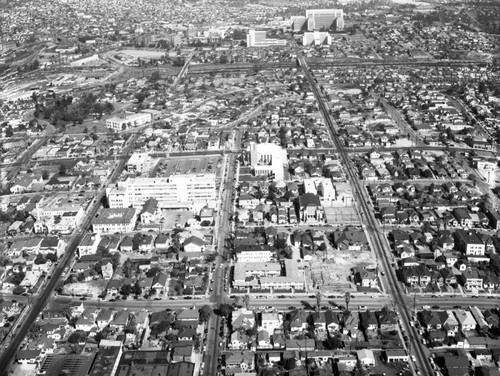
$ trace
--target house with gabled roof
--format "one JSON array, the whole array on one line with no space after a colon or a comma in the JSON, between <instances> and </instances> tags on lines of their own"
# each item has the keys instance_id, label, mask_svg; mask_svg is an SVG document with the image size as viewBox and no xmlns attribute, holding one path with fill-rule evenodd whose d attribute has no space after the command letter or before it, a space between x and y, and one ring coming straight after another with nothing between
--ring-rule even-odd
<instances>
[{"instance_id":1,"label":"house with gabled roof","mask_svg":"<svg viewBox=\"0 0 500 376\"><path fill-rule=\"evenodd\" d=\"M498 327L500 323L500 319L497 313L492 309L486 309L483 313L484 319L488 325L489 328L496 327Z\"/></svg>"},{"instance_id":2,"label":"house with gabled roof","mask_svg":"<svg viewBox=\"0 0 500 376\"><path fill-rule=\"evenodd\" d=\"M459 324L454 315L452 310L448 310L444 311L439 311L439 313L438 314L441 320L441 325L442 329L446 330L448 338L449 337L454 337L457 333L459 330Z\"/></svg>"},{"instance_id":3,"label":"house with gabled roof","mask_svg":"<svg viewBox=\"0 0 500 376\"><path fill-rule=\"evenodd\" d=\"M396 312L385 307L383 307L382 310L376 312L377 317L378 319L379 327L382 332L385 332L397 330L398 326L398 322Z\"/></svg>"},{"instance_id":4,"label":"house with gabled roof","mask_svg":"<svg viewBox=\"0 0 500 376\"><path fill-rule=\"evenodd\" d=\"M248 344L250 340L248 336L245 332L240 330L235 330L231 335L230 341L228 344L229 349L238 350L243 350L248 348Z\"/></svg>"},{"instance_id":5,"label":"house with gabled roof","mask_svg":"<svg viewBox=\"0 0 500 376\"><path fill-rule=\"evenodd\" d=\"M297 309L299 310L295 310L290 313L290 329L291 333L293 333L297 334L303 331L308 329L309 323L308 321L309 313L301 309Z\"/></svg>"},{"instance_id":6,"label":"house with gabled roof","mask_svg":"<svg viewBox=\"0 0 500 376\"><path fill-rule=\"evenodd\" d=\"M168 275L161 273L159 273L154 277L153 282L151 288L153 291L154 289L157 294L165 293L167 286L168 279Z\"/></svg>"},{"instance_id":7,"label":"house with gabled roof","mask_svg":"<svg viewBox=\"0 0 500 376\"><path fill-rule=\"evenodd\" d=\"M423 325L428 331L439 330L441 329L442 325L441 319L437 311L423 310L425 311L422 311L420 316Z\"/></svg>"},{"instance_id":8,"label":"house with gabled roof","mask_svg":"<svg viewBox=\"0 0 500 376\"><path fill-rule=\"evenodd\" d=\"M253 328L255 325L255 318L254 314L252 310L248 310L244 308L240 308L232 312L232 326L233 330L247 330Z\"/></svg>"},{"instance_id":9,"label":"house with gabled roof","mask_svg":"<svg viewBox=\"0 0 500 376\"><path fill-rule=\"evenodd\" d=\"M369 310L362 312L360 312L361 324L364 330L371 331L376 331L378 327L378 323L377 318L374 312Z\"/></svg>"},{"instance_id":10,"label":"house with gabled roof","mask_svg":"<svg viewBox=\"0 0 500 376\"><path fill-rule=\"evenodd\" d=\"M151 224L156 222L159 212L159 205L158 201L154 198L149 198L144 204L139 214L139 219L141 223L146 224Z\"/></svg>"},{"instance_id":11,"label":"house with gabled roof","mask_svg":"<svg viewBox=\"0 0 500 376\"><path fill-rule=\"evenodd\" d=\"M357 312L349 311L345 311L340 318L341 322L342 330L343 334L348 335L349 335L353 338L355 338L356 337L359 330L359 316Z\"/></svg>"},{"instance_id":12,"label":"house with gabled roof","mask_svg":"<svg viewBox=\"0 0 500 376\"><path fill-rule=\"evenodd\" d=\"M203 252L205 249L205 241L202 239L194 235L189 237L183 242L183 247L185 252L190 253L196 253Z\"/></svg>"},{"instance_id":13,"label":"house with gabled roof","mask_svg":"<svg viewBox=\"0 0 500 376\"><path fill-rule=\"evenodd\" d=\"M464 331L468 331L475 330L477 323L472 314L472 313L466 310L460 309L455 309L454 313L459 324L461 330Z\"/></svg>"},{"instance_id":14,"label":"house with gabled roof","mask_svg":"<svg viewBox=\"0 0 500 376\"><path fill-rule=\"evenodd\" d=\"M96 323L98 328L101 329L107 326L111 321L113 317L115 311L107 309L102 309L98 314L96 319Z\"/></svg>"},{"instance_id":15,"label":"house with gabled roof","mask_svg":"<svg viewBox=\"0 0 500 376\"><path fill-rule=\"evenodd\" d=\"M343 229L338 229L334 231L333 236L333 243L337 249L342 250L359 251L366 248L368 244L368 241L363 229L350 226Z\"/></svg>"}]
</instances>

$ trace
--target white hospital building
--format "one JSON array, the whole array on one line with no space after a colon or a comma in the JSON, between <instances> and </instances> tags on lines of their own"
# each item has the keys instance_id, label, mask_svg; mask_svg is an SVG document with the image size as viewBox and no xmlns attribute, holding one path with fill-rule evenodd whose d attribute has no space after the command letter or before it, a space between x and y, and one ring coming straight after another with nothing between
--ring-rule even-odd
<instances>
[{"instance_id":1,"label":"white hospital building","mask_svg":"<svg viewBox=\"0 0 500 376\"><path fill-rule=\"evenodd\" d=\"M106 192L110 208L123 208L128 207L141 208L149 198L153 198L157 200L160 208L184 208L193 209L199 206L203 206L208 203L216 200L216 195L215 174L204 174L192 175L175 175L168 177L136 178L129 178L122 182L118 182L115 186L107 188Z\"/></svg>"}]
</instances>

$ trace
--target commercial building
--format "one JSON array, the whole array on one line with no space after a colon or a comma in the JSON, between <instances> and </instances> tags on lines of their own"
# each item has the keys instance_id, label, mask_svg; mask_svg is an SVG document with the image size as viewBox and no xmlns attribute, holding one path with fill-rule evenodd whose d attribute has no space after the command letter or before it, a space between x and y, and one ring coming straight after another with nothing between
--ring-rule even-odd
<instances>
[{"instance_id":1,"label":"commercial building","mask_svg":"<svg viewBox=\"0 0 500 376\"><path fill-rule=\"evenodd\" d=\"M247 47L261 47L282 46L286 46L286 40L278 39L268 39L266 35L266 31L258 31L254 29L250 29L247 35Z\"/></svg>"},{"instance_id":2,"label":"commercial building","mask_svg":"<svg viewBox=\"0 0 500 376\"><path fill-rule=\"evenodd\" d=\"M137 217L137 213L136 209L130 208L118 209L103 209L102 211L92 222L93 231L97 233L133 232Z\"/></svg>"},{"instance_id":3,"label":"commercial building","mask_svg":"<svg viewBox=\"0 0 500 376\"><path fill-rule=\"evenodd\" d=\"M257 144L252 142L249 146L250 162L252 168L256 176L267 176L271 177L276 181L284 181L284 166L288 164L286 150L283 149L278 145L271 143L267 143Z\"/></svg>"},{"instance_id":4,"label":"commercial building","mask_svg":"<svg viewBox=\"0 0 500 376\"><path fill-rule=\"evenodd\" d=\"M106 120L106 127L115 130L119 131L126 130L133 128L150 123L152 120L152 114L150 113L141 112L136 114L126 114L119 116L110 118Z\"/></svg>"},{"instance_id":5,"label":"commercial building","mask_svg":"<svg viewBox=\"0 0 500 376\"><path fill-rule=\"evenodd\" d=\"M188 174L184 175L175 175L168 177L138 178L130 178L123 182L119 182L114 186L107 189L107 197L110 208L124 208L128 207L141 208L149 198L153 198L157 200L160 208L184 208L193 209L197 207L216 200L216 195L215 174L207 174L191 175Z\"/></svg>"},{"instance_id":6,"label":"commercial building","mask_svg":"<svg viewBox=\"0 0 500 376\"><path fill-rule=\"evenodd\" d=\"M303 266L299 261L286 259L283 265L278 262L245 262L239 261L235 263L233 282L233 287L243 289L247 288L278 289L284 289L288 290L295 289L305 289L305 275Z\"/></svg>"}]
</instances>

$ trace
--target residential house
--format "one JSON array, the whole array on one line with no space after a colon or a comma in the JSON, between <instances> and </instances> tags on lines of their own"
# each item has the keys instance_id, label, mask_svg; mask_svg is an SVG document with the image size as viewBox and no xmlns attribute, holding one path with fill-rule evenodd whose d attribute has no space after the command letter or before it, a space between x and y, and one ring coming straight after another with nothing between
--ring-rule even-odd
<instances>
[{"instance_id":1,"label":"residential house","mask_svg":"<svg viewBox=\"0 0 500 376\"><path fill-rule=\"evenodd\" d=\"M454 337L457 333L459 329L459 323L456 319L454 314L452 310L447 310L445 311L439 311L439 313L438 314L441 320L441 327L445 330L446 330L448 338L449 337Z\"/></svg>"},{"instance_id":2,"label":"residential house","mask_svg":"<svg viewBox=\"0 0 500 376\"><path fill-rule=\"evenodd\" d=\"M262 329L266 331L271 335L273 334L275 330L281 328L281 321L278 312L262 312L261 317L261 325Z\"/></svg>"},{"instance_id":3,"label":"residential house","mask_svg":"<svg viewBox=\"0 0 500 376\"><path fill-rule=\"evenodd\" d=\"M364 330L371 331L376 331L378 327L378 323L377 318L374 312L368 310L360 313L361 320L361 324Z\"/></svg>"},{"instance_id":4,"label":"residential house","mask_svg":"<svg viewBox=\"0 0 500 376\"><path fill-rule=\"evenodd\" d=\"M380 330L383 332L385 332L397 330L398 326L398 322L397 317L395 311L391 310L386 307L385 307L381 310L377 312L376 312L378 319Z\"/></svg>"},{"instance_id":5,"label":"residential house","mask_svg":"<svg viewBox=\"0 0 500 376\"><path fill-rule=\"evenodd\" d=\"M182 362L193 362L195 353L193 344L180 344L182 345L177 345L172 348L172 361L173 363Z\"/></svg>"},{"instance_id":6,"label":"residential house","mask_svg":"<svg viewBox=\"0 0 500 376\"><path fill-rule=\"evenodd\" d=\"M238 369L242 372L247 372L255 370L255 354L251 351L247 351L243 350L243 351L234 352L230 352L226 353L226 368L233 368Z\"/></svg>"},{"instance_id":7,"label":"residential house","mask_svg":"<svg viewBox=\"0 0 500 376\"><path fill-rule=\"evenodd\" d=\"M248 310L244 308L240 308L232 312L232 326L233 330L245 330L252 329L255 325L255 318L254 314L252 310Z\"/></svg>"},{"instance_id":8,"label":"residential house","mask_svg":"<svg viewBox=\"0 0 500 376\"><path fill-rule=\"evenodd\" d=\"M468 331L475 330L477 323L473 316L471 312L466 310L460 309L455 309L454 313L459 324L461 330L464 331Z\"/></svg>"},{"instance_id":9,"label":"residential house","mask_svg":"<svg viewBox=\"0 0 500 376\"><path fill-rule=\"evenodd\" d=\"M196 236L189 236L183 243L183 247L185 252L190 253L199 253L204 251L205 249L205 241L202 239Z\"/></svg>"},{"instance_id":10,"label":"residential house","mask_svg":"<svg viewBox=\"0 0 500 376\"><path fill-rule=\"evenodd\" d=\"M290 330L292 334L296 334L308 329L309 324L308 321L309 313L303 310L299 309L300 310L295 310L290 313Z\"/></svg>"},{"instance_id":11,"label":"residential house","mask_svg":"<svg viewBox=\"0 0 500 376\"><path fill-rule=\"evenodd\" d=\"M102 276L104 280L108 280L112 278L114 272L113 269L113 265L112 263L108 261L108 262L102 265L101 266L101 270Z\"/></svg>"},{"instance_id":12,"label":"residential house","mask_svg":"<svg viewBox=\"0 0 500 376\"><path fill-rule=\"evenodd\" d=\"M422 326L426 328L429 332L430 331L440 330L442 326L442 321L437 311L423 310L420 315L422 323Z\"/></svg>"},{"instance_id":13,"label":"residential house","mask_svg":"<svg viewBox=\"0 0 500 376\"><path fill-rule=\"evenodd\" d=\"M250 339L244 331L236 330L231 335L230 341L228 345L229 349L238 350L244 350L248 348L248 346Z\"/></svg>"},{"instance_id":14,"label":"residential house","mask_svg":"<svg viewBox=\"0 0 500 376\"><path fill-rule=\"evenodd\" d=\"M357 312L349 311L345 311L347 312L344 312L341 318L341 322L343 333L343 334L348 335L349 335L353 338L355 338L356 337L359 330L359 316Z\"/></svg>"}]
</instances>

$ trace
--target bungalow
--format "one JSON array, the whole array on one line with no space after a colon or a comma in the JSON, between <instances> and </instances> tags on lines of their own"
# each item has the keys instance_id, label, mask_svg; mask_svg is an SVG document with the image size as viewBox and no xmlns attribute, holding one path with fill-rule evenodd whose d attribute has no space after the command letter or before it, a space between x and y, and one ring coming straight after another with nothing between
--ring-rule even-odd
<instances>
[{"instance_id":1,"label":"bungalow","mask_svg":"<svg viewBox=\"0 0 500 376\"><path fill-rule=\"evenodd\" d=\"M191 344L188 344L184 345L178 345L173 347L172 350L172 361L173 363L180 362L192 362L195 353L194 350L194 346Z\"/></svg>"},{"instance_id":2,"label":"bungalow","mask_svg":"<svg viewBox=\"0 0 500 376\"><path fill-rule=\"evenodd\" d=\"M407 362L409 361L409 357L405 349L394 349L392 350L386 350L385 354L387 362Z\"/></svg>"},{"instance_id":3,"label":"bungalow","mask_svg":"<svg viewBox=\"0 0 500 376\"><path fill-rule=\"evenodd\" d=\"M375 357L373 351L368 349L364 349L360 350L357 350L357 357L362 366L374 366L375 364Z\"/></svg>"},{"instance_id":4,"label":"bungalow","mask_svg":"<svg viewBox=\"0 0 500 376\"><path fill-rule=\"evenodd\" d=\"M247 372L251 371L255 369L255 354L251 351L247 351L243 350L238 352L230 352L226 353L226 368L235 368L241 370L240 372Z\"/></svg>"},{"instance_id":5,"label":"bungalow","mask_svg":"<svg viewBox=\"0 0 500 376\"><path fill-rule=\"evenodd\" d=\"M167 287L168 279L168 275L162 273L158 273L153 279L153 283L151 287L152 290L155 290L156 294L164 294Z\"/></svg>"},{"instance_id":6,"label":"bungalow","mask_svg":"<svg viewBox=\"0 0 500 376\"><path fill-rule=\"evenodd\" d=\"M202 239L196 236L189 236L183 243L183 247L185 252L192 253L199 253L204 251L205 249L205 241Z\"/></svg>"}]
</instances>

